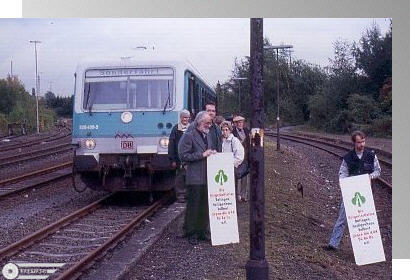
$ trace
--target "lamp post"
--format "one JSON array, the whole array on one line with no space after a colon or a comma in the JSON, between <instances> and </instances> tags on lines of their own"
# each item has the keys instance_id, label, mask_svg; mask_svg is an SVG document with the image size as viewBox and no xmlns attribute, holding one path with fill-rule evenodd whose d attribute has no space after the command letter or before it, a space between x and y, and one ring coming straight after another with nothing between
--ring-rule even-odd
<instances>
[{"instance_id":1,"label":"lamp post","mask_svg":"<svg viewBox=\"0 0 410 280\"><path fill-rule=\"evenodd\" d=\"M277 66L276 77L276 81L277 101L277 146L277 150L280 150L280 134L279 130L280 124L279 109L280 111L279 94L279 56L278 58L279 49L289 49L293 48L293 45L279 45L275 46L266 46L263 48L268 50L271 49L276 50Z\"/></svg>"},{"instance_id":2,"label":"lamp post","mask_svg":"<svg viewBox=\"0 0 410 280\"><path fill-rule=\"evenodd\" d=\"M28 42L33 43L34 43L35 49L35 74L36 90L35 95L36 93L36 120L37 134L39 134L39 117L38 102L39 84L38 72L37 53L37 44L41 43L41 41L35 40L31 40Z\"/></svg>"},{"instance_id":3,"label":"lamp post","mask_svg":"<svg viewBox=\"0 0 410 280\"><path fill-rule=\"evenodd\" d=\"M236 78L232 78L232 80L238 80L239 82L239 95L238 93L239 97L239 113L240 115L242 111L241 100L241 86L242 80L246 80L248 78L244 77L238 77Z\"/></svg>"}]
</instances>

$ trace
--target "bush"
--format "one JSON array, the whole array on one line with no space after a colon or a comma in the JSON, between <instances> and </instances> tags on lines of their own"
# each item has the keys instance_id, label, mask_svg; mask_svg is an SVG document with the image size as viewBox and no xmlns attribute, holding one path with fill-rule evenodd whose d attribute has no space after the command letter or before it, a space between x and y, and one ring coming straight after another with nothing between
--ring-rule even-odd
<instances>
[{"instance_id":1,"label":"bush","mask_svg":"<svg viewBox=\"0 0 410 280\"><path fill-rule=\"evenodd\" d=\"M333 132L350 133L352 130L352 123L351 118L348 111L347 110L343 110L343 111L337 113L335 117L330 120L326 125L326 130L329 131Z\"/></svg>"},{"instance_id":2,"label":"bush","mask_svg":"<svg viewBox=\"0 0 410 280\"><path fill-rule=\"evenodd\" d=\"M0 134L3 135L7 133L7 126L8 122L5 115L1 113L0 114Z\"/></svg>"},{"instance_id":3,"label":"bush","mask_svg":"<svg viewBox=\"0 0 410 280\"><path fill-rule=\"evenodd\" d=\"M378 117L381 112L379 108L373 99L367 96L362 95L358 94L354 94L349 97L347 101L348 105L349 114L352 119L352 121L357 123L364 124L371 124L372 120Z\"/></svg>"},{"instance_id":4,"label":"bush","mask_svg":"<svg viewBox=\"0 0 410 280\"><path fill-rule=\"evenodd\" d=\"M391 137L392 135L392 118L390 117L383 117L385 118L376 119L374 120L366 132L368 134L373 136L386 137Z\"/></svg>"}]
</instances>

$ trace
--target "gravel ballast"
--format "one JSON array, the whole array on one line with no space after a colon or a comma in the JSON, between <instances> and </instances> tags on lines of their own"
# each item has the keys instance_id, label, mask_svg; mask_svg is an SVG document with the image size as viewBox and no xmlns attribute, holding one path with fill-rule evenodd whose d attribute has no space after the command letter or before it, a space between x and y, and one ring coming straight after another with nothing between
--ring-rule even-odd
<instances>
[{"instance_id":1,"label":"gravel ballast","mask_svg":"<svg viewBox=\"0 0 410 280\"><path fill-rule=\"evenodd\" d=\"M300 145L282 142L281 152L275 151L275 143L268 138L265 143L265 248L266 259L269 265L270 279L391 279L391 194L386 189L375 186L373 190L385 254L387 261L363 266L356 266L347 227L339 251L326 251L321 248L327 244L336 218L341 199L337 173L340 165L340 160L326 153ZM197 245L191 245L186 239L177 237L182 233L183 216L167 230L162 237L129 273L129 279L139 280L146 279L246 279L245 267L249 254L249 203L238 203L238 216L240 243L214 247L208 242L201 242ZM302 185L304 195L298 190Z\"/></svg>"}]
</instances>

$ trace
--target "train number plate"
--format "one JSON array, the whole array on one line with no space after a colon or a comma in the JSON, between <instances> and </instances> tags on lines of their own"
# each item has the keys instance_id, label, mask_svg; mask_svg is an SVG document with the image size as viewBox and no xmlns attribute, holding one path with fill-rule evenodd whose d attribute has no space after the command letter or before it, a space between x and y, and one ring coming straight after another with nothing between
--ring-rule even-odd
<instances>
[{"instance_id":1,"label":"train number plate","mask_svg":"<svg viewBox=\"0 0 410 280\"><path fill-rule=\"evenodd\" d=\"M133 147L133 141L121 141L121 149L125 150L129 150L133 149L134 145Z\"/></svg>"}]
</instances>

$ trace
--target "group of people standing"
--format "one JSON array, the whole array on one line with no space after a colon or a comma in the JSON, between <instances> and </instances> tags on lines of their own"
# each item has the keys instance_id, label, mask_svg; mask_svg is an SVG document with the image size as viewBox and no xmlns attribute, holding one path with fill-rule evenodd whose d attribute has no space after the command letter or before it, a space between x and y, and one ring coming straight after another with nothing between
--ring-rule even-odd
<instances>
[{"instance_id":1,"label":"group of people standing","mask_svg":"<svg viewBox=\"0 0 410 280\"><path fill-rule=\"evenodd\" d=\"M193 122L189 124L190 116L190 112L186 110L181 111L180 116L180 122L172 128L169 140L168 153L171 162L171 166L177 170L176 183L176 195L179 202L186 202L186 209L183 230L184 232L183 237L187 237L191 243L196 243L200 240L210 240L209 227L207 181L207 157L218 152L232 152L234 156L234 167L237 168L243 163L249 162L249 130L244 127L245 118L237 115L233 120L233 124L220 118L216 118L216 104L209 102L205 104L204 111L199 112L196 116ZM243 178L237 179L235 184L236 188L237 199L244 202L248 201L249 176L244 176Z\"/></svg>"}]
</instances>

